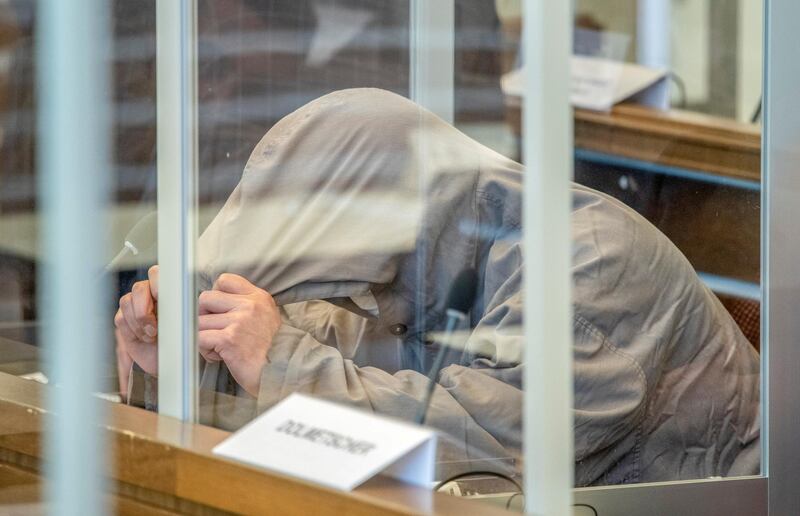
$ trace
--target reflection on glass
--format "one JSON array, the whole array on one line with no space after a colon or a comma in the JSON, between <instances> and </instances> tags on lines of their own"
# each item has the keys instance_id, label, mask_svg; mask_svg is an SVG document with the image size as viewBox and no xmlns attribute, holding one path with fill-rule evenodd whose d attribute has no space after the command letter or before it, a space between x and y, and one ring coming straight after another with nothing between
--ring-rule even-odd
<instances>
[{"instance_id":1,"label":"reflection on glass","mask_svg":"<svg viewBox=\"0 0 800 516\"><path fill-rule=\"evenodd\" d=\"M37 300L36 272L41 260L41 252L37 245L43 206L37 196L37 166L34 158L37 147L37 111L34 99L35 67L41 56L36 53L37 3L25 0L5 3L0 7L0 51L3 57L0 69L0 110L4 114L0 132L0 153L3 165L0 192L0 337L0 371L46 381L49 367L39 349L42 300ZM153 30L155 20L152 2L116 2L112 10L113 42L110 58L116 67L111 87L114 103L111 115L116 144L113 150L111 176L113 199L108 211L97 216L106 216L112 231L102 261L110 264L106 273L113 277L113 306L116 311L118 295L130 289L130 279L138 268L144 268L155 260L155 225L140 226L136 254L128 250L118 255L130 230L154 208L155 83L153 73L155 40ZM103 368L97 373L103 390L112 400L120 397L113 345L110 344L103 357Z\"/></svg>"},{"instance_id":2,"label":"reflection on glass","mask_svg":"<svg viewBox=\"0 0 800 516\"><path fill-rule=\"evenodd\" d=\"M0 154L3 174L0 183L0 374L2 406L0 410L0 444L3 458L0 468L0 512L42 512L50 508L38 505L44 496L57 494L53 473L62 464L42 444L47 441L86 465L85 478L91 478L91 463L111 464L105 429L98 440L83 431L83 442L70 431L75 422L85 425L105 423L91 419L92 414L80 413L80 396L60 398L71 402L68 406L46 406L61 417L47 439L41 432L53 416L37 410L45 408L45 399L58 399L55 393L67 394L77 378L88 383L97 397L119 403L126 393L120 392L111 320L103 320L97 332L107 336L98 368L88 375L58 371L56 355L90 363L92 352L87 342L75 341L75 336L85 332L86 318L70 318L67 330L50 336L51 353L43 353L43 332L59 318L51 312L45 321L42 307L53 304L52 285L43 284L42 266L63 265L62 256L45 253L42 244L45 211L58 212L41 197L42 151L57 124L38 127L42 97L35 71L42 70L44 62L66 68L63 82L48 82L56 90L69 87L67 76L82 82L96 76L82 71L80 60L57 59L42 42L46 9L55 7L52 3L19 0L0 4ZM103 177L89 178L91 186L113 184L111 204L90 215L112 230L108 247L100 250L82 247L80 241L70 241L73 248L82 252L83 265L91 268L84 289L70 289L69 304L87 318L116 306L120 291L128 290L127 280L132 270L156 259L153 247L155 225L146 225L136 238L136 253L123 246L126 234L153 206L144 198L142 185L153 168L154 119L155 109L153 76L142 63L154 47L152 11L145 2L117 3L111 8L113 45L107 41L98 21L85 19L84 33L99 39L82 43L108 51L108 60L117 65L110 91L114 103L109 117L116 143L110 165L98 171ZM89 203L87 181L69 175L74 167L67 164L53 172L85 193L72 198ZM90 128L104 121L88 119L103 110L86 109L85 122L78 117L67 121L83 127L83 141L93 141ZM87 293L100 284L114 286L102 296L109 306L98 306ZM61 488L59 495L70 492L88 513L97 505L80 491ZM102 500L105 508L122 503L117 496ZM102 147L78 157L106 155ZM113 413L111 403L93 415ZM67 470L66 475L80 483L82 478ZM81 277L81 270L70 269L73 274L61 277ZM101 95L91 100L102 106L106 99ZM45 474L53 482L43 490ZM73 231L94 231L87 227L73 227ZM95 65L106 66L105 57ZM94 91L97 84L82 91ZM104 272L101 263L110 263ZM76 48L71 43L60 48Z\"/></svg>"},{"instance_id":3,"label":"reflection on glass","mask_svg":"<svg viewBox=\"0 0 800 516\"><path fill-rule=\"evenodd\" d=\"M672 104L674 108L693 111L748 122L757 118L761 99L762 1L722 2L703 0L684 1L668 0L578 0L575 5L577 27L628 38L632 43L620 59L668 70L672 86Z\"/></svg>"},{"instance_id":4,"label":"reflection on glass","mask_svg":"<svg viewBox=\"0 0 800 516\"><path fill-rule=\"evenodd\" d=\"M228 430L238 428L292 392L301 392L411 421L416 420L432 375L436 386L424 421L440 431L438 478L451 494L514 492L522 469L522 270L520 118L522 99L502 90L501 77L519 67L520 1L456 2L454 127L409 101L409 15L407 2L204 0L198 4L198 75L200 239L198 243L200 383L200 422ZM758 127L702 116L659 111L628 103L607 112L576 111L576 156L572 206L575 405L575 484L581 486L728 476L759 473L759 375L758 346L759 211ZM31 110L33 4L19 2L0 7L13 30L5 44L3 159L0 276L1 371L16 375L45 372L36 350L34 144ZM154 1L115 3L116 203L111 213L115 245L155 207L155 71ZM155 410L158 386L156 358L158 306L156 249L144 244L115 267L121 309L117 318L118 364L110 342L105 383L129 402ZM747 120L760 94L750 79L754 63L744 44L738 71L708 62L716 80L701 84L685 78L705 77L687 56L699 54L694 40L672 37L672 106ZM630 1L578 2L576 54L633 61L640 41ZM478 285L452 335L447 335L448 300L456 275L474 269ZM721 76L740 85L735 99L720 90ZM706 23L710 32L729 42L733 28ZM688 4L675 2L675 20L687 15ZM743 23L738 38L752 38L752 27ZM140 243L155 241L152 226ZM674 21L675 35L686 30Z\"/></svg>"},{"instance_id":5,"label":"reflection on glass","mask_svg":"<svg viewBox=\"0 0 800 516\"><path fill-rule=\"evenodd\" d=\"M628 427L641 435L628 435L642 451L633 478L605 478L603 482L662 480L759 473L759 419L760 267L760 128L749 123L760 104L761 86L760 75L761 2L737 3L608 0L601 2L577 2L576 25L600 35L629 36L633 43L621 60L667 70L672 94L670 111L648 108L646 98L633 98L604 114L578 110L575 115L575 180L619 199L648 219L680 250L684 271L669 278L670 289L684 276L698 274L705 301L693 306L689 289L680 290L681 302L646 316L630 344L653 338L654 354L643 360L632 347L625 352L641 366L647 386L641 405L641 424ZM686 321L669 324L679 336L656 323L666 312ZM646 271L654 283L663 271L650 257ZM658 304L633 302L639 317ZM579 462L576 469L576 485L586 485L597 481L580 475ZM579 391L581 357L576 353L576 397ZM662 288L659 303L669 299L669 289ZM655 445L642 445L641 436L650 437ZM618 338L609 335L609 343L619 347ZM636 235L633 246L640 247L641 239ZM626 303L637 299L630 293ZM582 48L576 38L576 53ZM675 108L703 113L686 113Z\"/></svg>"},{"instance_id":6,"label":"reflection on glass","mask_svg":"<svg viewBox=\"0 0 800 516\"><path fill-rule=\"evenodd\" d=\"M201 284L198 344L205 360L200 384L203 422L233 430L290 393L299 391L411 420L419 409L445 324L447 294L457 273L469 267L478 271L478 293L440 371L426 422L442 431L440 478L480 468L519 475L521 386L520 197L522 168L398 96L379 89L341 89L349 86L382 85L405 94L406 77L387 85L370 63L406 68L404 39L365 40L373 27L391 35L404 32L406 15L361 7L340 7L361 23L335 52L320 52L319 38L331 37L310 9L272 11L250 6L247 31L221 11L201 16L201 209L210 221L197 244ZM576 485L684 479L758 472L758 358L723 307L704 286L678 248L635 212L599 192L577 185L573 188ZM493 88L474 89L465 72L457 83L457 126L500 149L508 130L496 103L501 66L495 67ZM246 34L255 27L280 41L288 54L281 73L268 75L260 71L278 63L276 52L228 37L228 31ZM457 34L488 32L462 11ZM262 64L228 75L219 73L245 58ZM362 78L333 74L342 66L364 74ZM248 142L266 132L244 163ZM619 51L599 49L612 59Z\"/></svg>"},{"instance_id":7,"label":"reflection on glass","mask_svg":"<svg viewBox=\"0 0 800 516\"><path fill-rule=\"evenodd\" d=\"M438 375L438 384L426 420L457 440L458 449L450 450L445 440L440 453L449 460L516 457L520 446L520 337L519 170L516 164L488 150L400 96L376 89L352 89L326 95L288 116L270 130L252 154L239 185L197 244L200 271L209 287L232 271L271 293L285 311L284 324L274 338L257 401L269 407L288 392L298 390L412 420L423 397L438 346L433 334L445 330L448 295L459 272L473 268L478 274L478 296L466 303L470 318L459 326L473 329L464 343L458 336Z\"/></svg>"}]
</instances>

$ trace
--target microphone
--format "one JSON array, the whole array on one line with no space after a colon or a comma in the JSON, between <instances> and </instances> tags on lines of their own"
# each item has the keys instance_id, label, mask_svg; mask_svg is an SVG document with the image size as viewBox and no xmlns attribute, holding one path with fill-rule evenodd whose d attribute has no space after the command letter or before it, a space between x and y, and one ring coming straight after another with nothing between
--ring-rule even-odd
<instances>
[{"instance_id":1,"label":"microphone","mask_svg":"<svg viewBox=\"0 0 800 516\"><path fill-rule=\"evenodd\" d=\"M157 211L152 211L139 220L128 233L125 237L124 244L122 248L119 252L104 268L104 272L108 273L116 268L121 260L130 254L136 256L141 252L148 249L154 245L157 226Z\"/></svg>"},{"instance_id":2,"label":"microphone","mask_svg":"<svg viewBox=\"0 0 800 516\"><path fill-rule=\"evenodd\" d=\"M478 276L474 269L470 268L461 271L455 278L449 291L446 303L446 325L444 337L428 375L428 383L424 399L418 410L415 420L418 424L424 424L428 409L431 402L436 383L436 378L441 367L446 353L451 343L452 335L458 324L467 319L467 313L474 302L477 290Z\"/></svg>"}]
</instances>

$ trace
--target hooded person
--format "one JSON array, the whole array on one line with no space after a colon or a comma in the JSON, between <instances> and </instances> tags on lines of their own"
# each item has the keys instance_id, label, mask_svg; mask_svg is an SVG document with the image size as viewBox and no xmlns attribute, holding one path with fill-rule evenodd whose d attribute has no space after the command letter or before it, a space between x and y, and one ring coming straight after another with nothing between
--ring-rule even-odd
<instances>
[{"instance_id":1,"label":"hooded person","mask_svg":"<svg viewBox=\"0 0 800 516\"><path fill-rule=\"evenodd\" d=\"M437 378L426 422L446 436L438 458L471 470L484 459L505 459L517 470L522 447L523 309L521 215L523 167L474 141L434 115L401 96L377 89L354 89L327 94L287 116L270 129L251 154L238 186L198 241L198 262L204 289L225 272L238 274L272 295L280 308L283 323L271 343L256 399L238 387L222 361L204 363L201 382L201 421L233 430L295 391L411 421L425 396L428 372L445 326L445 301L455 277L466 268L478 271L477 295ZM601 193L572 185L575 479L577 486L757 474L759 467L759 358L715 296L698 279L690 264L668 239L635 212Z\"/></svg>"}]
</instances>

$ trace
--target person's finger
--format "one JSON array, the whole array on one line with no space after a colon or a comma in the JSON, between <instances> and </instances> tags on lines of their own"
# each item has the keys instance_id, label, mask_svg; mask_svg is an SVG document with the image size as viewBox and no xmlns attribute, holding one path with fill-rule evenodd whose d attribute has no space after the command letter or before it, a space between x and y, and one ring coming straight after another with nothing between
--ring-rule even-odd
<instances>
[{"instance_id":1,"label":"person's finger","mask_svg":"<svg viewBox=\"0 0 800 516\"><path fill-rule=\"evenodd\" d=\"M139 333L135 330L136 323L132 308L132 293L127 293L120 298L119 303L119 308L118 312L123 316L125 326L129 332L133 334L133 340L136 340L140 338Z\"/></svg>"},{"instance_id":2,"label":"person's finger","mask_svg":"<svg viewBox=\"0 0 800 516\"><path fill-rule=\"evenodd\" d=\"M159 265L155 265L150 267L148 271L148 280L152 298L157 301L158 299L158 291L159 269Z\"/></svg>"},{"instance_id":3,"label":"person's finger","mask_svg":"<svg viewBox=\"0 0 800 516\"><path fill-rule=\"evenodd\" d=\"M116 328L120 335L124 340L126 342L134 341L138 339L128 325L125 319L121 308L118 310L114 320Z\"/></svg>"},{"instance_id":4,"label":"person's finger","mask_svg":"<svg viewBox=\"0 0 800 516\"><path fill-rule=\"evenodd\" d=\"M198 318L198 331L213 330L220 330L225 328L234 321L234 316L229 313L224 313L220 314L214 313L209 314L201 314Z\"/></svg>"},{"instance_id":5,"label":"person's finger","mask_svg":"<svg viewBox=\"0 0 800 516\"><path fill-rule=\"evenodd\" d=\"M215 314L224 313L234 309L243 302L243 298L239 295L227 293L215 290L209 290L201 293L198 300L198 307L201 314Z\"/></svg>"},{"instance_id":6,"label":"person's finger","mask_svg":"<svg viewBox=\"0 0 800 516\"><path fill-rule=\"evenodd\" d=\"M158 348L156 344L145 342L138 340L128 342L129 354L134 361L147 373L156 376L158 373Z\"/></svg>"},{"instance_id":7,"label":"person's finger","mask_svg":"<svg viewBox=\"0 0 800 516\"><path fill-rule=\"evenodd\" d=\"M149 337L154 338L157 334L157 320L155 312L155 302L152 296L148 281L141 281L134 284L132 288L132 302L134 315L139 325Z\"/></svg>"},{"instance_id":8,"label":"person's finger","mask_svg":"<svg viewBox=\"0 0 800 516\"><path fill-rule=\"evenodd\" d=\"M115 335L117 344L116 348L117 364L119 391L123 399L127 396L129 375L133 362L133 360L127 352L124 345L123 338L119 330L115 330Z\"/></svg>"},{"instance_id":9,"label":"person's finger","mask_svg":"<svg viewBox=\"0 0 800 516\"><path fill-rule=\"evenodd\" d=\"M230 340L228 334L222 330L215 330L205 330L198 333L198 348L205 351L214 351L218 352L227 345L229 344Z\"/></svg>"},{"instance_id":10,"label":"person's finger","mask_svg":"<svg viewBox=\"0 0 800 516\"><path fill-rule=\"evenodd\" d=\"M208 361L217 362L222 360L222 359L219 353L220 348L224 347L228 342L228 336L223 330L210 329L210 330L199 331L197 340L199 353Z\"/></svg>"},{"instance_id":11,"label":"person's finger","mask_svg":"<svg viewBox=\"0 0 800 516\"><path fill-rule=\"evenodd\" d=\"M114 319L114 323L116 328L120 328L122 325L126 325L126 323L123 316L121 306L120 306L115 314Z\"/></svg>"},{"instance_id":12,"label":"person's finger","mask_svg":"<svg viewBox=\"0 0 800 516\"><path fill-rule=\"evenodd\" d=\"M217 352L209 350L205 351L199 351L200 355L208 362L222 362L222 359Z\"/></svg>"},{"instance_id":13,"label":"person's finger","mask_svg":"<svg viewBox=\"0 0 800 516\"><path fill-rule=\"evenodd\" d=\"M132 294L128 293L121 298L119 305L128 327L133 333L138 340L147 341L152 341L152 338L148 336L140 326L135 316L133 309Z\"/></svg>"},{"instance_id":14,"label":"person's finger","mask_svg":"<svg viewBox=\"0 0 800 516\"><path fill-rule=\"evenodd\" d=\"M246 295L251 293L257 289L253 284L243 277L232 273L223 273L218 277L213 286L213 290L216 290L232 294Z\"/></svg>"},{"instance_id":15,"label":"person's finger","mask_svg":"<svg viewBox=\"0 0 800 516\"><path fill-rule=\"evenodd\" d=\"M214 351L200 351L201 356L208 362L222 362L222 358Z\"/></svg>"}]
</instances>

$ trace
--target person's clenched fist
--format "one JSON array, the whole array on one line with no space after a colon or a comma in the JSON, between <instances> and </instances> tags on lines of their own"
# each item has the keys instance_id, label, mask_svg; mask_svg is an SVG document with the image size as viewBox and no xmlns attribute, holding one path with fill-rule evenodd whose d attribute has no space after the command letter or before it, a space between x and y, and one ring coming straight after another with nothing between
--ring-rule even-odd
<instances>
[{"instance_id":1,"label":"person's clenched fist","mask_svg":"<svg viewBox=\"0 0 800 516\"><path fill-rule=\"evenodd\" d=\"M281 324L279 312L275 302L270 294L254 285L244 278L234 274L226 273L219 276L212 290L202 292L199 297L198 346L201 355L208 361L224 361L237 383L253 396L257 396L260 384L261 371L267 360L267 353L272 344L273 338Z\"/></svg>"},{"instance_id":2,"label":"person's clenched fist","mask_svg":"<svg viewBox=\"0 0 800 516\"><path fill-rule=\"evenodd\" d=\"M125 393L127 389L128 374L132 359L147 373L155 376L158 372L158 352L157 348L158 336L157 306L158 294L158 266L152 266L148 272L148 280L138 282L134 284L131 291L123 296L119 302L119 308L114 319L116 331L118 368L121 392Z\"/></svg>"}]
</instances>

